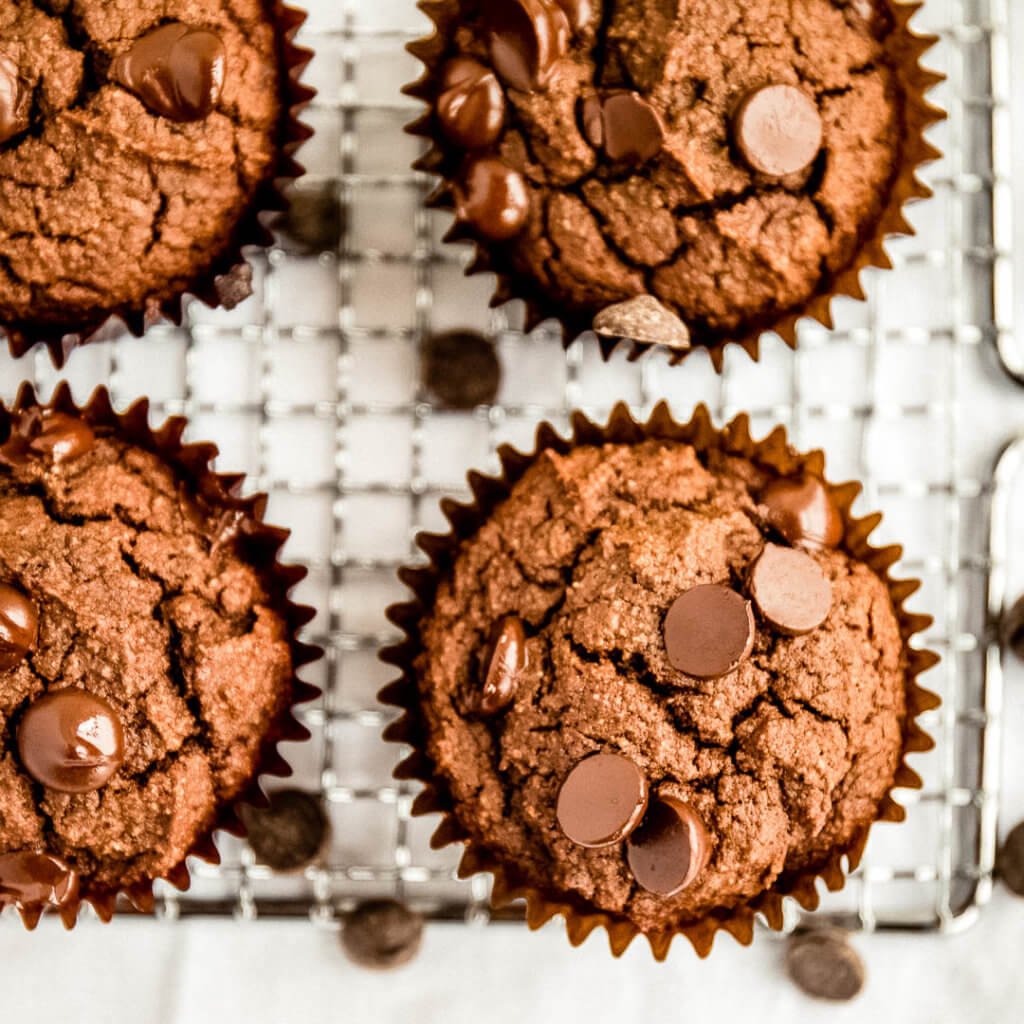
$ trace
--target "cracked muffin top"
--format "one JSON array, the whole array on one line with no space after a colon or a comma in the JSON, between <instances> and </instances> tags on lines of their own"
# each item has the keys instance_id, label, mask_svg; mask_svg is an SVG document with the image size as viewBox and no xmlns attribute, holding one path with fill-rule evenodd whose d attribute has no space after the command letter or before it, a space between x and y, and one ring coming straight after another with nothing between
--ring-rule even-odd
<instances>
[{"instance_id":1,"label":"cracked muffin top","mask_svg":"<svg viewBox=\"0 0 1024 1024\"><path fill-rule=\"evenodd\" d=\"M35 409L21 413L0 452L0 728L0 909L10 902L29 909L112 893L174 871L216 821L223 806L246 789L258 769L268 733L291 702L292 660L289 629L272 583L238 540L247 530L241 512L215 510L195 497L177 473L157 455L72 415Z\"/></svg>"},{"instance_id":2,"label":"cracked muffin top","mask_svg":"<svg viewBox=\"0 0 1024 1024\"><path fill-rule=\"evenodd\" d=\"M753 899L789 877L816 872L862 839L892 786L903 750L908 669L897 616L884 580L842 549L843 522L823 484L815 477L781 478L741 457L699 453L684 443L650 440L638 444L575 448L566 455L544 450L474 536L463 542L418 631L420 652L414 665L426 727L426 752L450 794L453 812L467 838L548 898L627 919L648 936L670 932Z\"/></svg>"},{"instance_id":3,"label":"cracked muffin top","mask_svg":"<svg viewBox=\"0 0 1024 1024\"><path fill-rule=\"evenodd\" d=\"M641 295L651 295L687 323L693 343L713 347L771 327L830 290L835 276L855 264L862 244L874 236L900 171L906 86L900 71L908 56L886 0L460 0L439 17L444 43L423 50L432 72L422 93L433 106L434 165L451 185L457 219L470 235L483 240L495 270L511 275L513 294L534 299L542 311L584 330L602 308Z\"/></svg>"},{"instance_id":4,"label":"cracked muffin top","mask_svg":"<svg viewBox=\"0 0 1024 1024\"><path fill-rule=\"evenodd\" d=\"M140 312L203 282L222 259L237 255L236 229L275 167L282 115L279 45L270 16L271 5L263 0L189 0L169 5L163 0L0 0L0 322L10 325L97 327L110 313Z\"/></svg>"}]
</instances>

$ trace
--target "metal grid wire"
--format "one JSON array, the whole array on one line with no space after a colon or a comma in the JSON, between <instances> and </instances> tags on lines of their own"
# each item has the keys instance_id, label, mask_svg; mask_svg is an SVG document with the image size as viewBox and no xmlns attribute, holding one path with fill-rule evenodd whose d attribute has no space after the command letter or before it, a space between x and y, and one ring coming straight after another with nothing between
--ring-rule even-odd
<instances>
[{"instance_id":1,"label":"metal grid wire","mask_svg":"<svg viewBox=\"0 0 1024 1024\"><path fill-rule=\"evenodd\" d=\"M926 584L916 607L937 616L925 643L944 655L943 666L924 679L946 702L925 721L938 749L914 764L927 780L922 793L903 793L909 822L875 829L863 865L842 893L826 896L822 911L853 927L951 928L969 920L990 891L998 781L995 730L999 679L984 615L988 565L985 535L992 459L1003 438L965 423L973 381L990 398L1009 398L1013 386L996 369L995 353L1009 333L1005 110L1008 64L1006 0L929 0L924 26L942 37L928 61L949 76L935 96L951 115L934 138L948 156L927 175L937 197L912 213L920 235L892 247L895 271L869 277L867 304L839 303L836 331L806 325L797 354L770 342L760 366L733 352L719 377L701 354L675 369L659 358L602 364L592 343L577 343L566 354L543 327L528 337L516 330L516 308L487 313L488 280L462 278L466 251L440 245L446 219L422 209L431 181L407 171L416 146L400 129L416 110L397 91L417 70L402 48L427 27L410 0L315 2L303 41L318 53L309 75L321 92L309 115L318 135L304 155L311 172L299 188L335 187L344 211L343 236L337 250L304 257L279 247L257 261L257 296L231 315L192 306L184 328L157 327L142 342L125 339L76 352L67 370L80 397L93 382L106 381L120 404L148 392L158 415L182 413L191 418L190 436L218 440L224 468L248 470L252 486L271 493L270 519L296 528L290 555L310 566L310 577L298 596L319 608L308 638L325 646L327 658L308 674L325 696L303 713L314 739L287 752L297 770L295 784L322 792L333 826L334 840L324 862L292 877L274 876L239 841L223 838L221 867L196 864L189 894L162 887L159 912L171 919L181 915L302 916L330 924L361 898L399 893L436 919L482 921L519 915L489 910L487 879L454 880L457 852L428 849L433 822L410 818L416 786L389 779L399 751L378 741L390 714L374 702L374 693L388 678L375 653L394 638L382 609L403 595L393 571L416 557L415 532L443 527L437 499L464 493L466 468L495 468L497 445L509 440L524 446L541 418L564 426L573 407L601 416L620 398L642 413L665 398L682 417L697 399L709 403L719 422L744 409L763 431L782 421L800 447L826 447L832 477L864 480L863 509L882 508L886 538L908 544L901 570ZM505 373L498 403L464 415L437 410L416 379L418 343L435 328L466 325L484 327L496 338ZM0 363L5 393L26 373L26 363ZM56 376L43 356L27 364L45 390Z\"/></svg>"}]
</instances>

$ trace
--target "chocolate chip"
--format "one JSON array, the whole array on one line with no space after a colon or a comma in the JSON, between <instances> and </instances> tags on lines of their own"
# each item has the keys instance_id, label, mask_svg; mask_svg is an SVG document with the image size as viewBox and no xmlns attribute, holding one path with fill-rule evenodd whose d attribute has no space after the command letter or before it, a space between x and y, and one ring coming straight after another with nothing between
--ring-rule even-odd
<instances>
[{"instance_id":1,"label":"chocolate chip","mask_svg":"<svg viewBox=\"0 0 1024 1024\"><path fill-rule=\"evenodd\" d=\"M822 146L823 136L822 120L814 99L795 86L781 83L762 86L748 95L739 108L733 122L733 131L736 144L744 158L753 170L772 177L783 177L803 171L812 164Z\"/></svg>"},{"instance_id":2,"label":"chocolate chip","mask_svg":"<svg viewBox=\"0 0 1024 1024\"><path fill-rule=\"evenodd\" d=\"M119 716L106 700L80 689L68 688L44 695L29 705L19 726L17 736L19 755L26 770L36 781L49 788L63 793L84 793L98 790L107 783L120 767L124 756L124 736Z\"/></svg>"},{"instance_id":3,"label":"chocolate chip","mask_svg":"<svg viewBox=\"0 0 1024 1024\"><path fill-rule=\"evenodd\" d=\"M399 967L412 960L420 948L423 930L423 917L399 901L383 899L363 902L346 918L341 931L342 945L348 956L358 965L369 968L384 969Z\"/></svg>"},{"instance_id":4,"label":"chocolate chip","mask_svg":"<svg viewBox=\"0 0 1024 1024\"><path fill-rule=\"evenodd\" d=\"M501 380L501 368L493 342L477 332L469 330L453 330L432 335L425 340L421 354L421 376L426 389L446 408L464 410L494 403L497 396Z\"/></svg>"},{"instance_id":5,"label":"chocolate chip","mask_svg":"<svg viewBox=\"0 0 1024 1024\"><path fill-rule=\"evenodd\" d=\"M707 679L720 677L732 671L749 655L753 645L755 630L753 612L749 601L727 586L719 584L697 585L679 596L669 610L664 623L664 638L669 662L679 671L698 678Z\"/></svg>"},{"instance_id":6,"label":"chocolate chip","mask_svg":"<svg viewBox=\"0 0 1024 1024\"><path fill-rule=\"evenodd\" d=\"M569 21L563 9L553 0L485 0L484 13L489 35L489 52L494 69L508 84L521 91L529 91L545 83L555 63L567 52L570 33Z\"/></svg>"},{"instance_id":7,"label":"chocolate chip","mask_svg":"<svg viewBox=\"0 0 1024 1024\"><path fill-rule=\"evenodd\" d=\"M617 91L602 98L588 96L583 100L582 117L584 132L591 144L602 149L611 160L641 163L651 159L662 150L665 134L664 124L658 112L637 92Z\"/></svg>"},{"instance_id":8,"label":"chocolate chip","mask_svg":"<svg viewBox=\"0 0 1024 1024\"><path fill-rule=\"evenodd\" d=\"M111 78L134 93L153 113L181 122L201 120L212 112L221 94L225 75L226 55L224 44L218 35L207 29L191 27L180 22L169 22L137 39L128 52L115 58L111 67Z\"/></svg>"},{"instance_id":9,"label":"chocolate chip","mask_svg":"<svg viewBox=\"0 0 1024 1024\"><path fill-rule=\"evenodd\" d=\"M0 143L6 142L26 129L29 123L30 92L24 88L17 63L6 54L0 54Z\"/></svg>"},{"instance_id":10,"label":"chocolate chip","mask_svg":"<svg viewBox=\"0 0 1024 1024\"><path fill-rule=\"evenodd\" d=\"M278 220L275 226L279 229L285 247L301 253L317 253L337 250L343 231L343 209L336 186L332 181L312 189L295 189L290 192L288 209Z\"/></svg>"},{"instance_id":11,"label":"chocolate chip","mask_svg":"<svg viewBox=\"0 0 1024 1024\"><path fill-rule=\"evenodd\" d=\"M505 96L494 73L484 65L470 57L456 57L446 64L442 73L442 90L437 101L437 116L445 135L454 143L467 149L483 149L494 143L500 135L505 115Z\"/></svg>"},{"instance_id":12,"label":"chocolate chip","mask_svg":"<svg viewBox=\"0 0 1024 1024\"><path fill-rule=\"evenodd\" d=\"M796 478L780 478L766 486L759 497L766 521L791 544L813 550L836 547L843 539L844 531L843 520L821 480L807 474Z\"/></svg>"},{"instance_id":13,"label":"chocolate chip","mask_svg":"<svg viewBox=\"0 0 1024 1024\"><path fill-rule=\"evenodd\" d=\"M863 961L847 940L844 933L834 929L795 934L790 940L786 956L786 970L792 981L805 993L816 998L834 1001L849 1001L860 993L865 983L866 973Z\"/></svg>"},{"instance_id":14,"label":"chocolate chip","mask_svg":"<svg viewBox=\"0 0 1024 1024\"><path fill-rule=\"evenodd\" d=\"M592 22L594 15L593 0L554 0L565 14L573 31L578 32L585 28Z\"/></svg>"},{"instance_id":15,"label":"chocolate chip","mask_svg":"<svg viewBox=\"0 0 1024 1024\"><path fill-rule=\"evenodd\" d=\"M653 800L641 825L627 840L627 860L634 876L642 888L656 895L667 897L674 895L691 884L707 863L710 851L710 842L704 825L693 809L682 800L666 795Z\"/></svg>"},{"instance_id":16,"label":"chocolate chip","mask_svg":"<svg viewBox=\"0 0 1024 1024\"><path fill-rule=\"evenodd\" d=\"M562 783L557 800L556 815L560 828L569 839L583 847L598 848L621 842L636 829L644 815L648 800L648 784L645 775L633 761L623 755L598 753L585 758L576 765Z\"/></svg>"},{"instance_id":17,"label":"chocolate chip","mask_svg":"<svg viewBox=\"0 0 1024 1024\"><path fill-rule=\"evenodd\" d=\"M82 419L52 410L31 409L23 414L12 426L10 435L0 448L0 461L10 465L23 464L33 457L46 457L56 463L82 455L94 446L95 436L89 425Z\"/></svg>"},{"instance_id":18,"label":"chocolate chip","mask_svg":"<svg viewBox=\"0 0 1024 1024\"><path fill-rule=\"evenodd\" d=\"M831 583L821 568L809 554L799 550L767 543L753 565L750 576L750 592L760 613L767 622L786 635L797 636L811 632L823 623L831 610L832 596Z\"/></svg>"},{"instance_id":19,"label":"chocolate chip","mask_svg":"<svg viewBox=\"0 0 1024 1024\"><path fill-rule=\"evenodd\" d=\"M0 908L5 904L15 904L23 907L60 906L74 899L78 891L78 875L68 864L54 856L26 851L0 854Z\"/></svg>"},{"instance_id":20,"label":"chocolate chip","mask_svg":"<svg viewBox=\"0 0 1024 1024\"><path fill-rule=\"evenodd\" d=\"M1016 895L1024 897L1024 822L1020 822L1008 833L999 850L996 863L996 875L1009 890Z\"/></svg>"},{"instance_id":21,"label":"chocolate chip","mask_svg":"<svg viewBox=\"0 0 1024 1024\"><path fill-rule=\"evenodd\" d=\"M690 333L684 322L652 296L642 295L605 308L593 320L593 329L600 336L617 339L627 339L646 344L657 344L678 349L690 349Z\"/></svg>"},{"instance_id":22,"label":"chocolate chip","mask_svg":"<svg viewBox=\"0 0 1024 1024\"><path fill-rule=\"evenodd\" d=\"M1024 661L1024 594L1003 614L1000 624L1000 637L1004 647L1020 659Z\"/></svg>"},{"instance_id":23,"label":"chocolate chip","mask_svg":"<svg viewBox=\"0 0 1024 1024\"><path fill-rule=\"evenodd\" d=\"M482 679L476 701L476 712L487 716L497 714L511 704L514 699L521 674L526 665L526 637L522 621L515 616L507 616L500 620L492 631L483 665Z\"/></svg>"},{"instance_id":24,"label":"chocolate chip","mask_svg":"<svg viewBox=\"0 0 1024 1024\"><path fill-rule=\"evenodd\" d=\"M495 157L486 157L469 161L455 187L456 213L459 219L471 223L482 236L494 241L508 240L518 234L525 224L529 212L530 202L529 192L524 177Z\"/></svg>"},{"instance_id":25,"label":"chocolate chip","mask_svg":"<svg viewBox=\"0 0 1024 1024\"><path fill-rule=\"evenodd\" d=\"M260 862L276 871L286 872L298 870L316 860L323 850L329 834L329 825L320 797L298 790L283 790L269 794L269 805L264 808L245 805L240 808L240 815L246 828L249 845Z\"/></svg>"},{"instance_id":26,"label":"chocolate chip","mask_svg":"<svg viewBox=\"0 0 1024 1024\"><path fill-rule=\"evenodd\" d=\"M17 667L36 643L38 627L38 609L32 600L19 590L8 584L0 583L0 671L5 671Z\"/></svg>"}]
</instances>

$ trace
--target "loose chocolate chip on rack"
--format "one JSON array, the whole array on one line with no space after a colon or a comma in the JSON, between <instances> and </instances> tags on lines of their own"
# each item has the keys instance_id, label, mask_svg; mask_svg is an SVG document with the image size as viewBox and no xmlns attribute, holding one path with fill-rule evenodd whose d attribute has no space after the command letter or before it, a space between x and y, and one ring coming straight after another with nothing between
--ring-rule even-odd
<instances>
[{"instance_id":1,"label":"loose chocolate chip on rack","mask_svg":"<svg viewBox=\"0 0 1024 1024\"><path fill-rule=\"evenodd\" d=\"M1024 594L1003 614L1000 624L1000 635L1003 646L1024 661Z\"/></svg>"},{"instance_id":2,"label":"loose chocolate chip on rack","mask_svg":"<svg viewBox=\"0 0 1024 1024\"><path fill-rule=\"evenodd\" d=\"M285 247L306 253L317 253L337 250L344 228L343 209L334 183L326 183L317 188L293 190L290 195L288 209L275 223L281 234Z\"/></svg>"},{"instance_id":3,"label":"loose chocolate chip on rack","mask_svg":"<svg viewBox=\"0 0 1024 1024\"><path fill-rule=\"evenodd\" d=\"M500 620L492 631L482 669L482 679L476 699L476 711L483 715L495 715L510 705L514 699L521 674L526 664L526 636L522 621L514 616L507 616Z\"/></svg>"},{"instance_id":4,"label":"loose chocolate chip on rack","mask_svg":"<svg viewBox=\"0 0 1024 1024\"><path fill-rule=\"evenodd\" d=\"M54 856L26 851L0 854L0 908L5 904L15 904L23 907L60 906L74 898L78 890L78 875L65 862Z\"/></svg>"},{"instance_id":5,"label":"loose chocolate chip on rack","mask_svg":"<svg viewBox=\"0 0 1024 1024\"><path fill-rule=\"evenodd\" d=\"M459 219L473 225L481 235L493 241L507 240L520 232L525 224L530 204L529 192L523 176L493 156L470 160L455 188L456 212Z\"/></svg>"},{"instance_id":6,"label":"loose chocolate chip on rack","mask_svg":"<svg viewBox=\"0 0 1024 1024\"><path fill-rule=\"evenodd\" d=\"M600 336L616 339L627 339L646 344L657 344L678 349L688 349L690 345L690 333L684 322L652 296L642 295L605 308L595 318L592 325L595 332Z\"/></svg>"},{"instance_id":7,"label":"loose chocolate chip on rack","mask_svg":"<svg viewBox=\"0 0 1024 1024\"><path fill-rule=\"evenodd\" d=\"M822 120L815 101L798 87L781 82L760 87L746 97L734 118L733 131L735 142L744 159L756 171L772 177L783 177L806 170L813 162L822 146L823 134Z\"/></svg>"},{"instance_id":8,"label":"loose chocolate chip on rack","mask_svg":"<svg viewBox=\"0 0 1024 1024\"><path fill-rule=\"evenodd\" d=\"M4 671L17 667L36 643L38 627L38 610L34 602L18 589L8 584L0 583L0 671Z\"/></svg>"},{"instance_id":9,"label":"loose chocolate chip on rack","mask_svg":"<svg viewBox=\"0 0 1024 1024\"><path fill-rule=\"evenodd\" d=\"M572 30L577 32L587 27L592 21L594 14L593 0L554 0L565 14Z\"/></svg>"},{"instance_id":10,"label":"loose chocolate chip on rack","mask_svg":"<svg viewBox=\"0 0 1024 1024\"><path fill-rule=\"evenodd\" d=\"M425 389L447 408L464 410L493 403L497 396L501 380L501 368L494 345L489 339L477 332L469 330L453 330L432 335L425 340L421 353L421 376Z\"/></svg>"},{"instance_id":11,"label":"loose chocolate chip on rack","mask_svg":"<svg viewBox=\"0 0 1024 1024\"><path fill-rule=\"evenodd\" d=\"M642 888L656 895L667 897L674 895L691 884L707 863L710 851L710 844L705 827L693 809L683 801L671 796L662 796L653 800L642 823L627 840L627 860L634 876Z\"/></svg>"},{"instance_id":12,"label":"loose chocolate chip on rack","mask_svg":"<svg viewBox=\"0 0 1024 1024\"><path fill-rule=\"evenodd\" d=\"M17 63L6 54L0 54L0 145L26 129L29 123L29 113L30 93L24 87L20 77Z\"/></svg>"},{"instance_id":13,"label":"loose chocolate chip on rack","mask_svg":"<svg viewBox=\"0 0 1024 1024\"><path fill-rule=\"evenodd\" d=\"M996 864L996 875L1009 890L1018 896L1024 897L1024 822L1020 822L1008 833L998 853Z\"/></svg>"},{"instance_id":14,"label":"loose chocolate chip on rack","mask_svg":"<svg viewBox=\"0 0 1024 1024\"><path fill-rule=\"evenodd\" d=\"M270 794L268 807L244 806L240 810L240 815L246 828L249 845L260 862L274 870L284 872L297 870L316 860L325 846L329 831L329 824L320 799L316 795L297 790L282 790Z\"/></svg>"},{"instance_id":15,"label":"loose chocolate chip on rack","mask_svg":"<svg viewBox=\"0 0 1024 1024\"><path fill-rule=\"evenodd\" d=\"M69 688L44 695L29 705L18 728L17 738L19 755L26 770L36 781L49 788L63 793L83 793L95 791L104 786L118 770L124 758L124 739L122 725L116 712L104 699L80 689Z\"/></svg>"},{"instance_id":16,"label":"loose chocolate chip on rack","mask_svg":"<svg viewBox=\"0 0 1024 1024\"><path fill-rule=\"evenodd\" d=\"M501 132L505 115L505 98L504 93L493 71L478 61L468 57L456 57L445 65L442 75L442 90L437 101L437 115L445 135L456 144L471 150L485 148L495 142Z\"/></svg>"},{"instance_id":17,"label":"loose chocolate chip on rack","mask_svg":"<svg viewBox=\"0 0 1024 1024\"><path fill-rule=\"evenodd\" d=\"M767 522L791 544L809 549L834 548L842 541L844 530L842 518L822 481L808 474L797 478L779 478L765 487L759 498Z\"/></svg>"},{"instance_id":18,"label":"loose chocolate chip on rack","mask_svg":"<svg viewBox=\"0 0 1024 1024\"><path fill-rule=\"evenodd\" d=\"M154 113L179 122L201 120L212 112L221 94L224 80L226 59L225 47L220 37L208 29L191 27L180 22L170 22L140 37L126 53L117 57L110 68L113 79L132 92Z\"/></svg>"},{"instance_id":19,"label":"loose chocolate chip on rack","mask_svg":"<svg viewBox=\"0 0 1024 1024\"><path fill-rule=\"evenodd\" d=\"M786 635L796 636L811 632L823 623L831 610L832 596L831 583L821 568L808 553L799 550L767 543L751 569L750 592L759 611L767 622Z\"/></svg>"},{"instance_id":20,"label":"loose chocolate chip on rack","mask_svg":"<svg viewBox=\"0 0 1024 1024\"><path fill-rule=\"evenodd\" d=\"M423 930L423 917L399 901L382 899L361 903L346 919L341 930L341 941L346 954L357 964L366 968L385 969L399 967L412 960L420 948Z\"/></svg>"},{"instance_id":21,"label":"loose chocolate chip on rack","mask_svg":"<svg viewBox=\"0 0 1024 1024\"><path fill-rule=\"evenodd\" d=\"M674 668L691 676L704 679L716 678L731 672L750 654L755 636L755 624L750 602L728 586L717 584L705 584L694 587L678 597L669 610L664 623L664 640L669 661Z\"/></svg>"},{"instance_id":22,"label":"loose chocolate chip on rack","mask_svg":"<svg viewBox=\"0 0 1024 1024\"><path fill-rule=\"evenodd\" d=\"M834 928L793 934L786 955L786 970L792 981L805 993L816 998L834 1001L850 1001L862 991L867 976L863 961L847 939L844 933Z\"/></svg>"},{"instance_id":23,"label":"loose chocolate chip on rack","mask_svg":"<svg viewBox=\"0 0 1024 1024\"><path fill-rule=\"evenodd\" d=\"M638 93L620 90L603 98L588 96L582 103L582 120L585 134L594 147L603 149L610 159L641 163L651 159L662 150L665 134L664 124L658 112Z\"/></svg>"},{"instance_id":24,"label":"loose chocolate chip on rack","mask_svg":"<svg viewBox=\"0 0 1024 1024\"><path fill-rule=\"evenodd\" d=\"M489 34L489 50L492 63L499 75L510 85L519 90L530 91L545 83L555 63L567 52L570 35L570 24L565 12L555 0L485 0L484 12Z\"/></svg>"},{"instance_id":25,"label":"loose chocolate chip on rack","mask_svg":"<svg viewBox=\"0 0 1024 1024\"><path fill-rule=\"evenodd\" d=\"M588 848L598 848L619 843L635 830L643 818L648 803L648 784L645 775L633 761L623 755L598 753L585 758L576 765L562 783L557 800L556 815L561 830L573 842Z\"/></svg>"}]
</instances>

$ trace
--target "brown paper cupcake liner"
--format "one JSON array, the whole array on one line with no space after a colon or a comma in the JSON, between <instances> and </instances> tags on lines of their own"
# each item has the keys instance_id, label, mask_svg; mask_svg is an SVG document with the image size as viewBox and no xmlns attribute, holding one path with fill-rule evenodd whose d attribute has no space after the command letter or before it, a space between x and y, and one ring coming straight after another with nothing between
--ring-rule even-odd
<instances>
[{"instance_id":1,"label":"brown paper cupcake liner","mask_svg":"<svg viewBox=\"0 0 1024 1024\"><path fill-rule=\"evenodd\" d=\"M742 414L722 429L715 428L707 408L700 404L687 424L675 421L666 403L659 404L645 423L634 420L625 404L618 404L606 425L595 423L580 412L573 413L570 437L563 437L546 421L537 428L534 451L525 453L506 445L498 450L502 473L494 477L472 472L467 476L474 500L464 504L445 498L441 508L452 529L446 534L421 534L416 542L429 561L424 567L402 569L400 577L413 593L413 600L390 607L388 617L404 634L403 640L381 652L382 659L402 671L400 678L380 691L380 702L400 708L403 714L384 731L385 739L410 746L413 752L394 770L396 779L420 781L424 787L413 804L413 815L441 814L441 821L431 840L434 849L461 842L465 847L458 871L460 878L487 871L494 876L492 903L498 909L519 898L526 901L526 921L535 930L558 914L565 918L570 942L576 946L598 927L607 930L613 955L620 956L636 936L644 933L657 960L665 959L675 934L684 934L701 958L709 954L717 931L726 930L745 946L752 941L755 916L759 913L773 930L783 929L783 901L790 896L806 911L819 906L818 877L831 892L840 889L860 861L867 841L870 823L846 846L833 852L822 867L781 876L769 890L734 908L715 911L674 931L646 934L624 917L596 910L584 900L545 892L473 839L456 818L454 798L427 751L428 728L421 709L415 661L421 650L419 624L432 605L438 584L449 573L463 541L475 534L544 450L566 453L575 447L635 443L654 438L690 444L701 454L716 450L745 458L784 477L804 472L824 480L825 458L820 450L799 454L788 445L785 428L778 427L760 441L752 439L748 415ZM940 704L938 696L918 685L917 677L940 661L934 652L909 646L911 638L930 627L932 617L907 611L904 603L921 586L918 579L895 580L889 571L902 555L901 546L873 547L868 539L883 518L880 513L855 518L850 508L861 490L860 483L824 483L844 522L843 550L869 566L886 583L896 612L905 651L907 713L903 735L903 752L889 792L879 804L875 820L898 822L906 815L891 793L896 787L920 789L923 781L907 764L907 755L932 749L933 743L916 718Z\"/></svg>"},{"instance_id":2,"label":"brown paper cupcake liner","mask_svg":"<svg viewBox=\"0 0 1024 1024\"><path fill-rule=\"evenodd\" d=\"M290 531L263 522L268 497L262 494L240 497L244 474L219 474L211 466L219 450L210 442L184 443L182 437L188 421L175 415L156 428L149 426L149 400L141 397L121 413L114 410L108 389L100 386L83 406L75 403L68 383L60 381L48 403L40 402L31 384L23 383L12 406L0 405L0 437L6 437L14 417L31 409L49 409L81 417L93 427L108 431L158 456L177 472L203 512L220 512L237 520L237 532L251 561L261 569L272 598L287 624L293 671L288 699L266 733L250 783L219 813L187 853L213 864L221 862L214 841L214 832L223 830L242 839L247 833L236 808L243 803L264 807L268 801L260 786L260 776L289 777L293 772L278 751L278 743L307 740L310 732L294 717L295 706L316 699L322 691L298 678L298 670L322 657L322 649L299 640L299 632L315 615L314 609L291 601L289 592L308 574L305 568L281 563L279 556ZM153 878L115 890L91 890L86 887L75 898L56 910L67 928L74 928L82 903L88 902L104 922L112 918L119 895L124 895L137 910L149 914L154 909ZM185 859L161 877L182 891L190 887L190 876ZM27 928L33 930L45 910L41 908L18 909Z\"/></svg>"},{"instance_id":3,"label":"brown paper cupcake liner","mask_svg":"<svg viewBox=\"0 0 1024 1024\"><path fill-rule=\"evenodd\" d=\"M907 202L930 197L934 192L917 176L922 166L943 156L925 137L926 129L946 118L946 113L926 100L927 92L945 79L945 75L923 68L921 58L938 40L938 36L916 33L908 24L924 0L886 0L894 22L886 46L902 74L905 90L902 160L885 206L870 236L863 239L853 264L826 279L800 310L784 313L731 338L685 349L621 338L596 337L602 356L607 360L620 345L627 345L631 362L653 349L663 349L674 366L698 350L706 349L716 370L721 372L727 347L737 345L758 361L762 334L775 333L792 349L797 345L797 323L806 316L832 330L832 301L839 296L863 301L866 297L859 277L866 268L893 269L883 243L892 236L916 234L902 212ZM402 92L424 102L430 109L407 126L407 133L429 140L429 148L414 164L414 169L440 176L441 181L427 199L428 208L455 211L454 187L444 176L452 157L441 141L434 114L439 70L446 56L452 31L460 17L459 0L420 0L419 6L436 26L432 36L410 43L407 50L425 65L425 72ZM546 296L540 288L514 271L499 244L481 242L469 225L456 220L444 237L445 242L469 242L475 249L466 274L491 272L498 280L490 305L494 308L516 298L525 304L525 328L528 332L547 319L559 321L565 349L592 327L592 316L566 310Z\"/></svg>"},{"instance_id":4,"label":"brown paper cupcake liner","mask_svg":"<svg viewBox=\"0 0 1024 1024\"><path fill-rule=\"evenodd\" d=\"M314 52L296 45L293 38L307 18L306 12L289 5L283 0L272 0L272 14L278 33L280 61L284 73L282 82L283 102L277 137L278 157L251 199L246 210L233 229L224 249L188 287L168 298L151 297L138 304L119 306L90 322L49 325L26 322L0 323L0 335L5 336L12 356L18 358L36 346L45 345L55 366L60 369L74 349L89 343L117 338L126 331L141 338L148 327L165 320L177 326L182 323L184 301L190 294L211 308L233 308L252 295L252 268L242 252L246 246L269 247L274 237L263 221L264 216L287 208L286 188L306 171L293 157L297 149L314 134L312 129L300 120L301 113L317 92L299 81Z\"/></svg>"}]
</instances>

